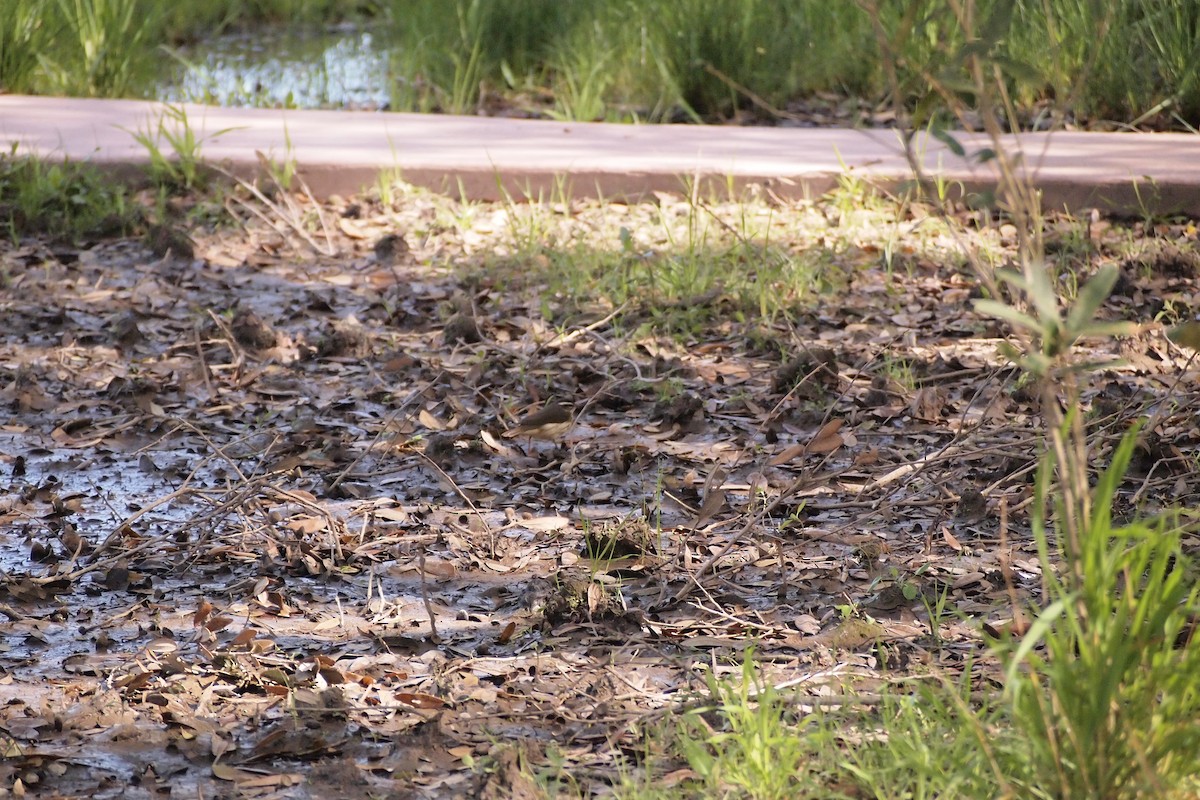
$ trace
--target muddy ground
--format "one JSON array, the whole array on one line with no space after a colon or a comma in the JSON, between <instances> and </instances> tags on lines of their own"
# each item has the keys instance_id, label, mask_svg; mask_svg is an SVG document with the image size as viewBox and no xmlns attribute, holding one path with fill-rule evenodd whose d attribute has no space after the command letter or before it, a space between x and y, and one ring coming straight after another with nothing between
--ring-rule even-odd
<instances>
[{"instance_id":1,"label":"muddy ground","mask_svg":"<svg viewBox=\"0 0 1200 800\"><path fill-rule=\"evenodd\" d=\"M800 260L820 250L829 277L768 318L715 287L696 296L614 299L553 281L554 247L586 228L651 268L670 260L680 243L655 226L705 222L715 241L741 225L746 208L663 196L643 206L570 205L544 209L542 250L523 240L529 209L463 205L417 192L294 206L307 234L232 202L208 225L190 208L189 242L171 232L78 244L36 238L0 244L0 555L2 788L62 797L536 797L549 786L582 795L600 793L646 761L646 731L663 731L674 713L706 695L705 673L733 674L750 644L767 680L805 696L835 698L875 692L896 676L990 669L983 638L1013 616L1012 599L1036 604L1040 570L1028 529L1039 420L1036 395L996 353L1003 327L972 312L973 285L949 235L928 233L915 213L871 219L834 202L753 210L775 228L771 247ZM1118 515L1196 499L1195 379L1158 323L1191 318L1197 307L1196 229L1185 221L1083 222L1062 218L1047 233L1066 280L1107 261L1122 264L1122 278L1103 315L1146 323L1136 337L1087 345L1125 362L1102 372L1085 394L1098 464L1134 418L1163 409L1138 456ZM503 434L551 401L574 416L557 438ZM1013 230L963 217L967 245L1011 254ZM647 768L681 781L687 772L668 759ZM931 629L928 606L941 597L951 611Z\"/></svg>"}]
</instances>

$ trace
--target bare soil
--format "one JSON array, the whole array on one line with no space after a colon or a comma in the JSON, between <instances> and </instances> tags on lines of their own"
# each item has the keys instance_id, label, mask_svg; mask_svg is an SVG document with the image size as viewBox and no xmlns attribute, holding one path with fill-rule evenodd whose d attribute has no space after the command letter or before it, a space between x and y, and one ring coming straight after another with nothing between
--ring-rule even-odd
<instances>
[{"instance_id":1,"label":"bare soil","mask_svg":"<svg viewBox=\"0 0 1200 800\"><path fill-rule=\"evenodd\" d=\"M689 299L624 304L547 289L545 256L515 248L512 207L469 206L412 193L387 204L369 196L318 207L299 198L309 236L252 218L140 238L67 245L49 239L0 244L0 471L0 612L6 617L0 661L0 790L68 797L538 797L550 786L581 795L600 793L641 764L684 781L685 765L647 761L646 737L705 694L705 672L732 673L751 644L768 680L825 701L875 692L896 677L970 668L988 674L985 637L1014 616L1013 602L1037 605L1040 569L1029 534L1033 474L1039 454L1037 396L995 352L1004 328L972 312L973 285L945 241L929 243L912 216L891 221L906 233L884 261L885 231L845 234L850 215L822 205L772 208L778 221L815 214L828 227L813 234L776 233L774 243L799 255L823 246L840 275L774 320L754 315L717 290ZM1145 439L1117 516L1197 500L1194 372L1157 323L1192 317L1198 307L1196 229L1185 221L1089 224L1059 219L1047 234L1067 281L1110 259L1124 268L1104 315L1147 323L1135 338L1094 345L1094 356L1122 356L1085 393L1098 466L1131 421L1173 398ZM548 213L561 230L617 219L634 237L688 203L663 196L656 207L565 206ZM545 439L502 434L552 400L575 414L565 434ZM1012 232L999 225L964 225L967 245L1009 252ZM684 305L692 312L686 335L655 334L665 315ZM736 228L741 208L714 203L701 215ZM931 626L928 606L942 596L949 613Z\"/></svg>"}]
</instances>

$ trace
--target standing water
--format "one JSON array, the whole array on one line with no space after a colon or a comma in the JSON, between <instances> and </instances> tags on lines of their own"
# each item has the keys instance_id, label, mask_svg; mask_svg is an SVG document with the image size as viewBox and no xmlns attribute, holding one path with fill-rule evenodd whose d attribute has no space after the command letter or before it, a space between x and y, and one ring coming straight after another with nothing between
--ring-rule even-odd
<instances>
[{"instance_id":1,"label":"standing water","mask_svg":"<svg viewBox=\"0 0 1200 800\"><path fill-rule=\"evenodd\" d=\"M197 102L227 106L385 109L389 103L391 79L387 52L381 49L372 33L354 26L321 31L301 31L280 29L229 34L181 48L177 54L178 66L166 83L152 94L166 102Z\"/></svg>"}]
</instances>

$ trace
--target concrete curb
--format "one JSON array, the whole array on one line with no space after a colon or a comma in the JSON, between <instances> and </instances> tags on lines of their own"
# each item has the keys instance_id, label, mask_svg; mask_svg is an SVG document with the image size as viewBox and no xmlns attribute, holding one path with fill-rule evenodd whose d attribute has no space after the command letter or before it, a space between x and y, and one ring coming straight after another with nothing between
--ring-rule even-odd
<instances>
[{"instance_id":1,"label":"concrete curb","mask_svg":"<svg viewBox=\"0 0 1200 800\"><path fill-rule=\"evenodd\" d=\"M638 199L654 191L678 191L700 177L706 191L755 187L788 198L821 195L847 173L887 188L909 180L910 173L895 131L875 130L626 125L386 113L242 109L184 105L190 126L202 140L201 156L245 178L260 171L256 150L279 161L296 159L299 174L317 197L353 193L375 182L380 173L391 170L410 183L474 199L551 197L561 189L574 196ZM1187 134L1064 133L1011 136L1009 142L1032 168L1046 208L1077 210L1095 208L1120 214L1177 213L1200 216L1200 137ZM92 162L124 172L148 164L148 155L132 133L157 130L164 106L142 101L72 99L0 95L0 143L21 153ZM925 168L967 193L994 190L998 182L992 165L973 163L934 139L922 140ZM968 155L990 146L981 134L957 136Z\"/></svg>"}]
</instances>

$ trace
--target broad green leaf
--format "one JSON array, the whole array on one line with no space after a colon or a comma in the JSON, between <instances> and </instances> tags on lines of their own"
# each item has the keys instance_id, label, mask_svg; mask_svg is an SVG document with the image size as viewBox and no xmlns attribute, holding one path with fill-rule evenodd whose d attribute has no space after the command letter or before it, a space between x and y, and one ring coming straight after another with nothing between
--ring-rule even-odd
<instances>
[{"instance_id":1,"label":"broad green leaf","mask_svg":"<svg viewBox=\"0 0 1200 800\"><path fill-rule=\"evenodd\" d=\"M1036 376L1043 376L1047 374L1051 367L1051 359L1047 356L1041 353L1032 353L1027 356L1018 362L1025 370Z\"/></svg>"},{"instance_id":2,"label":"broad green leaf","mask_svg":"<svg viewBox=\"0 0 1200 800\"><path fill-rule=\"evenodd\" d=\"M930 131L932 136L944 144L956 155L961 157L965 157L965 150L961 144L947 131L939 125L933 125Z\"/></svg>"},{"instance_id":3,"label":"broad green leaf","mask_svg":"<svg viewBox=\"0 0 1200 800\"><path fill-rule=\"evenodd\" d=\"M977 39L963 44L951 58L951 63L957 66L965 64L969 58L982 58L987 56L992 47L992 43Z\"/></svg>"},{"instance_id":4,"label":"broad green leaf","mask_svg":"<svg viewBox=\"0 0 1200 800\"><path fill-rule=\"evenodd\" d=\"M1106 338L1116 336L1131 336L1137 332L1137 324L1127 321L1114 321L1110 322L1094 322L1084 327L1076 336L1085 337Z\"/></svg>"},{"instance_id":5,"label":"broad green leaf","mask_svg":"<svg viewBox=\"0 0 1200 800\"><path fill-rule=\"evenodd\" d=\"M1001 53L994 53L991 58L1002 70L1010 78L1025 82L1037 83L1044 80L1044 75L1032 66L1024 62L1016 60Z\"/></svg>"},{"instance_id":6,"label":"broad green leaf","mask_svg":"<svg viewBox=\"0 0 1200 800\"><path fill-rule=\"evenodd\" d=\"M1065 325L1069 334L1079 336L1081 331L1094 316L1110 293L1119 275L1119 268L1114 264L1107 264L1099 269L1095 275L1080 288L1076 302L1070 310Z\"/></svg>"},{"instance_id":7,"label":"broad green leaf","mask_svg":"<svg viewBox=\"0 0 1200 800\"><path fill-rule=\"evenodd\" d=\"M1168 329L1167 334L1169 339L1179 345L1185 347L1195 350L1200 350L1200 321L1189 321Z\"/></svg>"},{"instance_id":8,"label":"broad green leaf","mask_svg":"<svg viewBox=\"0 0 1200 800\"><path fill-rule=\"evenodd\" d=\"M996 271L996 278L1022 291L1028 291L1028 283L1022 274L1012 269L1004 268Z\"/></svg>"},{"instance_id":9,"label":"broad green leaf","mask_svg":"<svg viewBox=\"0 0 1200 800\"><path fill-rule=\"evenodd\" d=\"M1016 326L1022 327L1039 334L1043 332L1043 327L1037 319L1002 302L990 299L985 298L974 300L975 310L979 313L1006 321Z\"/></svg>"},{"instance_id":10,"label":"broad green leaf","mask_svg":"<svg viewBox=\"0 0 1200 800\"><path fill-rule=\"evenodd\" d=\"M980 27L978 34L979 39L986 44L989 51L1004 38L1010 29L1016 5L1015 0L997 0L992 6L988 15Z\"/></svg>"},{"instance_id":11,"label":"broad green leaf","mask_svg":"<svg viewBox=\"0 0 1200 800\"><path fill-rule=\"evenodd\" d=\"M1029 300L1043 325L1052 325L1055 329L1061 325L1058 296L1051 283L1047 271L1040 265L1035 265L1029 272L1028 277L1022 283Z\"/></svg>"},{"instance_id":12,"label":"broad green leaf","mask_svg":"<svg viewBox=\"0 0 1200 800\"><path fill-rule=\"evenodd\" d=\"M1074 601L1075 595L1069 595L1065 598L1051 603L1035 618L1028 631L1012 654L1006 671L1005 682L1006 686L1016 686L1024 683L1018 677L1018 673L1025 665L1026 659L1034 655L1035 649L1051 631L1058 618L1068 614L1068 604Z\"/></svg>"}]
</instances>

